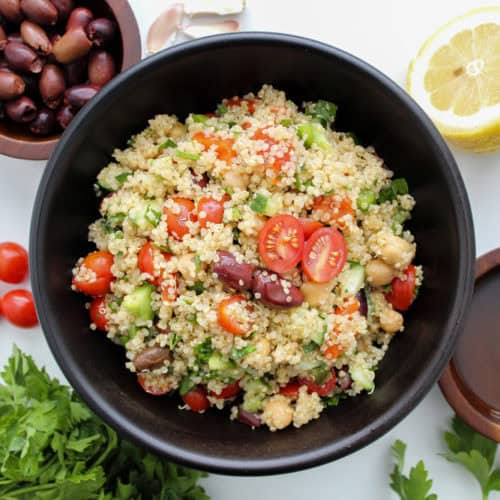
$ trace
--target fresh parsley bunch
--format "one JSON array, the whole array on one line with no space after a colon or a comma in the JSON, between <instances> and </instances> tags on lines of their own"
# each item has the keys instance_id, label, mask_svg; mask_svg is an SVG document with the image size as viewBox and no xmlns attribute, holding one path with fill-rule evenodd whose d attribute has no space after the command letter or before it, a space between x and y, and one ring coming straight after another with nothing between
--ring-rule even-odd
<instances>
[{"instance_id":1,"label":"fresh parsley bunch","mask_svg":"<svg viewBox=\"0 0 500 500\"><path fill-rule=\"evenodd\" d=\"M14 351L1 375L5 384L0 386L0 498L4 500L72 500L209 500L203 489L197 482L203 474L168 462L142 450L122 439L108 426L92 413L70 388L49 377L45 370L37 367L32 358L14 347Z\"/></svg>"}]
</instances>

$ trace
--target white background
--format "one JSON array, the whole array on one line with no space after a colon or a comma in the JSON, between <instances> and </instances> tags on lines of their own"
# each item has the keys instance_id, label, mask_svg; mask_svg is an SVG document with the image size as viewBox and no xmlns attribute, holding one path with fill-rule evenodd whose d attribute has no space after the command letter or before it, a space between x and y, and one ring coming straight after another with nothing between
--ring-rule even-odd
<instances>
[{"instance_id":1,"label":"white background","mask_svg":"<svg viewBox=\"0 0 500 500\"><path fill-rule=\"evenodd\" d=\"M442 433L452 413L436 385L424 400L406 419L378 441L342 460L304 472L271 477L239 478L211 475L204 483L213 500L272 500L284 498L289 500L316 499L326 500L341 499L355 500L396 498L389 488L389 473L392 466L389 447L398 438L408 443L407 464L413 464L423 458L435 483L433 489L441 500L472 500L481 498L479 489L468 474L437 455L443 451ZM247 0L248 8L240 18L242 29L286 32L314 38L342 48L366 60L403 85L408 64L426 38L437 28L451 18L479 6L476 0L436 0L432 1L382 0ZM453 150L466 184L473 209L478 255L500 245L499 217L500 211L500 155L478 156ZM35 194L45 163L11 159L0 155L0 241L12 240L27 245L32 206ZM18 330L0 320L0 365L9 357L12 342L31 354L38 362L46 364L51 374L63 377L54 361L40 329ZM144 38L147 28L155 17L170 2L162 0L131 0ZM0 282L0 294L9 288ZM490 498L499 499L500 494L492 494Z\"/></svg>"}]
</instances>

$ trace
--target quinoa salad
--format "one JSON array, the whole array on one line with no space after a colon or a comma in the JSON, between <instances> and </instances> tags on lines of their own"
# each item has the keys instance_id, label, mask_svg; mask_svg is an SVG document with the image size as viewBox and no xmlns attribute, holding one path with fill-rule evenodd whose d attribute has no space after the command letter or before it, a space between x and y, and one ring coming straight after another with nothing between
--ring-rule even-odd
<instances>
[{"instance_id":1,"label":"quinoa salad","mask_svg":"<svg viewBox=\"0 0 500 500\"><path fill-rule=\"evenodd\" d=\"M99 172L95 188L100 199L100 218L89 226L89 239L98 249L79 259L73 271L72 289L89 296L90 329L104 331L110 340L123 346L125 366L137 376L138 384L153 397L178 397L180 408L202 413L210 407L227 408L229 417L252 427L267 426L272 432L291 426L298 428L319 417L325 408L337 406L345 398L375 391L375 373L394 336L404 332L404 313L410 307L422 282L422 267L413 264L417 249L412 233L404 227L415 204L404 178L396 178L372 148L359 145L355 134L334 131L336 104L323 100L295 105L282 92L266 84L258 93L224 99L213 114L190 114L183 123L174 115L158 115L149 121L149 127L129 140L125 149L114 151L112 161Z\"/></svg>"}]
</instances>

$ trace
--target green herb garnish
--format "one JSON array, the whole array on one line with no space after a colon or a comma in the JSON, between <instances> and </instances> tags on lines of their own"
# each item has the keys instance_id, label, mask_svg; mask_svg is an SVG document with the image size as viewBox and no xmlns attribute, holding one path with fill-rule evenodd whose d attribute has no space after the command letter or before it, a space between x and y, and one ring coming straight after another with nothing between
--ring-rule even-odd
<instances>
[{"instance_id":1,"label":"green herb garnish","mask_svg":"<svg viewBox=\"0 0 500 500\"><path fill-rule=\"evenodd\" d=\"M319 100L314 103L307 103L305 107L305 114L309 115L320 122L325 128L331 125L335 119L336 114L337 110L337 105L331 102L324 100Z\"/></svg>"},{"instance_id":2,"label":"green herb garnish","mask_svg":"<svg viewBox=\"0 0 500 500\"><path fill-rule=\"evenodd\" d=\"M172 333L168 338L168 345L170 350L174 350L177 345L181 339L181 337L175 333Z\"/></svg>"},{"instance_id":3,"label":"green herb garnish","mask_svg":"<svg viewBox=\"0 0 500 500\"><path fill-rule=\"evenodd\" d=\"M357 207L363 212L368 212L370 206L376 203L377 197L375 193L371 190L367 189L362 189L357 199Z\"/></svg>"},{"instance_id":4,"label":"green herb garnish","mask_svg":"<svg viewBox=\"0 0 500 500\"><path fill-rule=\"evenodd\" d=\"M204 289L203 282L199 281L197 281L193 284L195 285L187 285L186 288L190 291L195 291L196 295L199 295L203 293Z\"/></svg>"},{"instance_id":5,"label":"green herb garnish","mask_svg":"<svg viewBox=\"0 0 500 500\"><path fill-rule=\"evenodd\" d=\"M191 114L191 119L192 117L193 122L198 123L205 123L209 118L209 117L203 114Z\"/></svg>"},{"instance_id":6,"label":"green herb garnish","mask_svg":"<svg viewBox=\"0 0 500 500\"><path fill-rule=\"evenodd\" d=\"M407 182L404 178L399 178L391 181L389 186L380 190L378 197L378 203L383 203L387 201L392 201L399 195L408 194L409 190Z\"/></svg>"},{"instance_id":7,"label":"green herb garnish","mask_svg":"<svg viewBox=\"0 0 500 500\"><path fill-rule=\"evenodd\" d=\"M115 176L116 181L121 185L123 184L127 181L128 177L132 175L132 172L125 172Z\"/></svg>"},{"instance_id":8,"label":"green herb garnish","mask_svg":"<svg viewBox=\"0 0 500 500\"><path fill-rule=\"evenodd\" d=\"M228 108L223 104L219 104L216 109L216 114L220 116L224 114L228 111Z\"/></svg>"},{"instance_id":9,"label":"green herb garnish","mask_svg":"<svg viewBox=\"0 0 500 500\"><path fill-rule=\"evenodd\" d=\"M316 342L312 341L311 341L306 344L303 345L302 348L305 353L310 353L318 349L318 345Z\"/></svg>"},{"instance_id":10,"label":"green herb garnish","mask_svg":"<svg viewBox=\"0 0 500 500\"><path fill-rule=\"evenodd\" d=\"M182 397L183 396L189 392L194 388L195 384L189 376L185 376L181 381L181 383L179 387L179 393Z\"/></svg>"},{"instance_id":11,"label":"green herb garnish","mask_svg":"<svg viewBox=\"0 0 500 500\"><path fill-rule=\"evenodd\" d=\"M201 343L197 344L194 348L195 357L198 362L202 364L208 362L209 357L214 351L212 345L212 340L210 336Z\"/></svg>"},{"instance_id":12,"label":"green herb garnish","mask_svg":"<svg viewBox=\"0 0 500 500\"><path fill-rule=\"evenodd\" d=\"M198 154L186 152L186 151L179 150L175 153L178 158L196 161L200 159L200 155Z\"/></svg>"},{"instance_id":13,"label":"green herb garnish","mask_svg":"<svg viewBox=\"0 0 500 500\"><path fill-rule=\"evenodd\" d=\"M259 193L257 193L252 201L250 205L250 208L255 212L260 214L264 214L268 202L268 198L265 196Z\"/></svg>"},{"instance_id":14,"label":"green herb garnish","mask_svg":"<svg viewBox=\"0 0 500 500\"><path fill-rule=\"evenodd\" d=\"M235 361L237 361L250 354L256 351L256 347L252 345L248 345L240 349L233 348L230 357Z\"/></svg>"},{"instance_id":15,"label":"green herb garnish","mask_svg":"<svg viewBox=\"0 0 500 500\"><path fill-rule=\"evenodd\" d=\"M178 147L177 146L177 144L173 141L174 140L168 139L158 147L160 153L161 152L165 149L168 148Z\"/></svg>"},{"instance_id":16,"label":"green herb garnish","mask_svg":"<svg viewBox=\"0 0 500 500\"><path fill-rule=\"evenodd\" d=\"M161 212L153 208L152 206L148 205L145 212L145 218L152 226L156 227L159 223L161 219Z\"/></svg>"},{"instance_id":17,"label":"green herb garnish","mask_svg":"<svg viewBox=\"0 0 500 500\"><path fill-rule=\"evenodd\" d=\"M282 119L280 122L281 125L287 127L289 127L292 123L291 119Z\"/></svg>"}]
</instances>

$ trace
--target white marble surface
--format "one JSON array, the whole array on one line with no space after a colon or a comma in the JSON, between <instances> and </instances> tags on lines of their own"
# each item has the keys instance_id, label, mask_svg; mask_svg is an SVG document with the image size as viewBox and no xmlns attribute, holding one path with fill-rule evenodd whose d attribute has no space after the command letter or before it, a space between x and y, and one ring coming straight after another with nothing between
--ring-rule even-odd
<instances>
[{"instance_id":1,"label":"white marble surface","mask_svg":"<svg viewBox=\"0 0 500 500\"><path fill-rule=\"evenodd\" d=\"M390 446L398 438L408 442L407 463L412 464L422 457L435 481L433 489L441 500L472 500L480 498L479 490L471 478L459 468L438 456L443 450L441 434L452 412L436 386L414 411L388 434L369 446L339 461L303 472L272 477L240 478L212 475L204 483L214 500L273 500L277 499L300 500L308 498L361 500L367 499L380 500L396 497L390 492L388 475L391 469ZM416 2L389 0L309 0L302 2L295 0L247 0L248 7L241 19L242 29L286 32L318 39L349 51L371 63L403 85L408 63L424 40L438 27L452 17L478 6L477 0L423 0ZM453 150L467 187L473 209L478 255L500 245L500 225L498 221L500 202L498 191L500 184L500 155L478 156ZM0 156L0 241L11 240L27 245L32 204L45 163L17 160ZM0 321L0 365L6 360L14 343L46 365L53 375L62 377L39 328L25 332ZM144 37L148 25L169 2L162 0L131 0ZM10 288L0 282L0 294ZM491 499L500 498L500 494L491 494Z\"/></svg>"}]
</instances>

